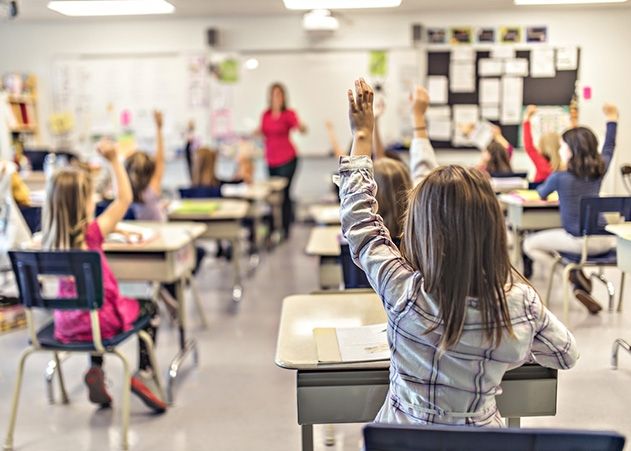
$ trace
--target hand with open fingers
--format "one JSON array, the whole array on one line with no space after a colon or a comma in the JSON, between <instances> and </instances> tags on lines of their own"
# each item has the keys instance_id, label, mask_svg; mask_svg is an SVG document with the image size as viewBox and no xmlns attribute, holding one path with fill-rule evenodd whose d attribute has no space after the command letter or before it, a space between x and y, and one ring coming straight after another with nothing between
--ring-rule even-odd
<instances>
[{"instance_id":1,"label":"hand with open fingers","mask_svg":"<svg viewBox=\"0 0 631 451\"><path fill-rule=\"evenodd\" d=\"M163 125L163 116L162 112L158 110L154 110L153 114L155 123L157 128L161 129Z\"/></svg>"},{"instance_id":2,"label":"hand with open fingers","mask_svg":"<svg viewBox=\"0 0 631 451\"><path fill-rule=\"evenodd\" d=\"M425 114L428 108L430 100L428 92L424 87L420 86L416 86L413 92L410 96L410 100L412 107L412 111L415 116L421 116Z\"/></svg>"},{"instance_id":3,"label":"hand with open fingers","mask_svg":"<svg viewBox=\"0 0 631 451\"><path fill-rule=\"evenodd\" d=\"M526 120L530 121L537 111L537 106L535 105L528 105L526 109Z\"/></svg>"},{"instance_id":4,"label":"hand with open fingers","mask_svg":"<svg viewBox=\"0 0 631 451\"><path fill-rule=\"evenodd\" d=\"M619 111L616 105L609 103L605 103L603 107L603 111L608 121L610 121L614 122L618 120L619 116Z\"/></svg>"},{"instance_id":5,"label":"hand with open fingers","mask_svg":"<svg viewBox=\"0 0 631 451\"><path fill-rule=\"evenodd\" d=\"M101 139L97 145L97 149L98 153L102 155L107 161L111 162L115 161L118 157L118 150L116 144L112 140L108 139Z\"/></svg>"},{"instance_id":6,"label":"hand with open fingers","mask_svg":"<svg viewBox=\"0 0 631 451\"><path fill-rule=\"evenodd\" d=\"M374 119L373 104L374 94L372 89L363 79L355 80L355 96L352 90L348 90L349 114L350 125L354 135L358 137L371 137L373 132L375 117Z\"/></svg>"}]
</instances>

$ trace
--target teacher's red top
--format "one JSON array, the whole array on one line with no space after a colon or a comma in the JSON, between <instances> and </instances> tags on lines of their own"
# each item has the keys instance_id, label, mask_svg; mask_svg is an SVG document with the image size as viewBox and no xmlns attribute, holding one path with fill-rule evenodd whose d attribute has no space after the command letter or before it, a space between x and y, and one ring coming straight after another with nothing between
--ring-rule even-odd
<instances>
[{"instance_id":1,"label":"teacher's red top","mask_svg":"<svg viewBox=\"0 0 631 451\"><path fill-rule=\"evenodd\" d=\"M288 109L275 116L269 109L263 114L261 122L261 130L265 140L265 148L267 164L271 167L277 167L288 163L296 157L296 149L290 139L290 134L291 130L299 126L299 120L296 114L293 110Z\"/></svg>"}]
</instances>

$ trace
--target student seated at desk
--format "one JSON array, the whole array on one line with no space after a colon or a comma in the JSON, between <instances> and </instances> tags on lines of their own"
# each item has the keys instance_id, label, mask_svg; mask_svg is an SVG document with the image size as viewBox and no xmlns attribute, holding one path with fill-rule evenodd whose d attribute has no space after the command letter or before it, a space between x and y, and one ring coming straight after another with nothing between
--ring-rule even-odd
<instances>
[{"instance_id":1,"label":"student seated at desk","mask_svg":"<svg viewBox=\"0 0 631 451\"><path fill-rule=\"evenodd\" d=\"M252 158L245 152L239 152L236 160L237 164L237 168L232 180L220 180L216 175L216 171L218 152L214 149L206 147L201 147L196 151L193 164L192 187L203 187L220 188L223 183L232 183L237 184L241 183L252 184L254 169Z\"/></svg>"},{"instance_id":2,"label":"student seated at desk","mask_svg":"<svg viewBox=\"0 0 631 451\"><path fill-rule=\"evenodd\" d=\"M29 189L20 176L15 164L13 162L5 161L0 161L0 179L6 177L10 177L10 188L13 199L18 206L28 206L30 203L30 193Z\"/></svg>"},{"instance_id":3,"label":"student seated at desk","mask_svg":"<svg viewBox=\"0 0 631 451\"><path fill-rule=\"evenodd\" d=\"M532 135L531 121L537 110L536 105L528 105L523 124L523 139L526 152L535 166L536 172L533 181L535 183L542 183L554 172L561 170L562 167L559 153L561 137L558 133L550 132L544 134L540 137L539 144L539 148L535 147Z\"/></svg>"},{"instance_id":4,"label":"student seated at desk","mask_svg":"<svg viewBox=\"0 0 631 451\"><path fill-rule=\"evenodd\" d=\"M550 259L551 255L556 252L581 253L583 246L580 227L580 201L581 197L598 196L603 179L612 161L616 143L617 123L619 114L616 105L605 104L603 109L607 122L607 129L602 154L598 153L598 140L590 129L583 127L570 128L562 135L561 156L567 163L567 170L553 173L537 190L543 200L556 191L559 196L559 206L563 228L547 230L535 233L525 238L523 246L524 253L534 260ZM597 313L603 308L591 294L592 284L588 277L580 270L573 270L569 277L574 286L574 295L592 314ZM588 240L588 255L604 254L615 248L615 238L610 236L596 236Z\"/></svg>"},{"instance_id":5,"label":"student seated at desk","mask_svg":"<svg viewBox=\"0 0 631 451\"><path fill-rule=\"evenodd\" d=\"M152 315L152 320L145 330L155 342L159 318L156 305L150 301L139 301L123 297L103 252L104 237L114 230L117 224L124 216L132 200L132 191L124 168L119 161L117 150L111 142L103 141L99 144L99 152L111 163L118 192L117 197L102 214L94 218L95 205L93 197L93 189L90 175L77 168L63 168L56 172L48 183L43 214L42 248L46 250L88 249L100 253L103 276L104 302L98 314L103 339L108 339L123 331L131 329L134 322L140 315ZM92 341L92 331L89 311L63 310L54 312L55 338L63 343ZM144 341L139 340L139 370L132 378L131 389L149 408L158 413L166 412L167 405L154 390L152 378L153 370ZM91 356L91 367L85 376L91 402L108 407L112 400L106 388L102 356ZM59 297L73 297L76 290L72 281L61 281L59 288Z\"/></svg>"},{"instance_id":6,"label":"student seated at desk","mask_svg":"<svg viewBox=\"0 0 631 451\"><path fill-rule=\"evenodd\" d=\"M490 175L500 174L510 174L514 172L510 162L514 151L513 147L502 134L500 127L493 125L493 139L486 148L482 149L481 159L476 168Z\"/></svg>"},{"instance_id":7,"label":"student seated at desk","mask_svg":"<svg viewBox=\"0 0 631 451\"><path fill-rule=\"evenodd\" d=\"M389 393L375 421L389 423L454 424L478 426L504 426L495 401L503 375L508 370L532 360L549 367L564 369L574 366L578 356L573 336L561 322L545 308L536 292L510 265L503 215L489 182L479 171L454 165L434 169L411 191L401 253L397 248L377 211L370 138L373 130L372 90L362 79L355 84L356 94L348 91L349 113L354 139L352 155L340 159L342 229L356 262L364 269L372 286L382 299L388 319L387 333L392 353ZM416 97L414 110L425 108Z\"/></svg>"}]
</instances>

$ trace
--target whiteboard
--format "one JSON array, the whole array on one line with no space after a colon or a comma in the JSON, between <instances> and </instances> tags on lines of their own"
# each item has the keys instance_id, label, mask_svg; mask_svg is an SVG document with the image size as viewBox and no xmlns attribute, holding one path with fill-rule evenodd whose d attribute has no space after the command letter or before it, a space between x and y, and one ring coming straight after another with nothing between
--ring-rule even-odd
<instances>
[{"instance_id":1,"label":"whiteboard","mask_svg":"<svg viewBox=\"0 0 631 451\"><path fill-rule=\"evenodd\" d=\"M298 149L299 154L311 156L328 156L331 150L327 135L325 123L329 119L334 125L340 143L344 148L351 138L348 120L346 92L358 77L364 77L370 82L377 81L368 77L369 52L365 50L350 50L346 51L267 53L240 55L240 76L231 93L232 126L237 134L249 134L258 127L262 113L267 107L269 86L275 82L282 82L287 88L289 108L293 108L308 128L307 135L293 134L292 138ZM387 108L381 123L382 132L386 140L401 139L402 128L409 127L408 95L413 84L422 81L421 53L418 49L388 50L388 70L385 79L379 81L383 83ZM253 57L260 63L255 70L245 69L244 61Z\"/></svg>"},{"instance_id":2,"label":"whiteboard","mask_svg":"<svg viewBox=\"0 0 631 451\"><path fill-rule=\"evenodd\" d=\"M204 55L171 53L166 54L70 56L56 57L53 67L53 107L55 112L71 112L76 123L69 139L74 148L87 155L93 150L94 136L103 135L118 136L126 130L132 130L138 148L152 152L155 146L155 132L152 113L155 108L164 112L164 134L167 151L172 152L183 145L183 133L189 120L195 120L200 134L204 136L208 121L208 77ZM129 128L121 124L122 111L128 111L130 119ZM198 74L194 71L196 63Z\"/></svg>"}]
</instances>

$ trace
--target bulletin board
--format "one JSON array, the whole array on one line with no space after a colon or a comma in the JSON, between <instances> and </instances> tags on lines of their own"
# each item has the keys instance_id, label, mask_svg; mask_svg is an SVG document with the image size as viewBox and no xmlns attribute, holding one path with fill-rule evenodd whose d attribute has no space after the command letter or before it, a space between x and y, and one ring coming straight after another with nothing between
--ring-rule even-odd
<instances>
[{"instance_id":1,"label":"bulletin board","mask_svg":"<svg viewBox=\"0 0 631 451\"><path fill-rule=\"evenodd\" d=\"M535 78L530 75L523 77L523 106L534 104L540 106L550 106L569 105L575 93L577 82L579 78L580 58L580 49L577 49L577 70L557 70L555 77L543 78ZM480 101L479 97L480 79L485 78L501 78L499 77L480 77L479 72L479 60L491 57L491 50L475 50L475 91L467 93L456 93L449 90L447 103L443 106L466 105L479 105ZM450 76L451 50L429 50L427 56L427 76ZM520 125L503 125L494 119L489 121L500 126L503 134L512 145L518 147L520 140ZM453 141L431 140L435 148L454 149ZM515 58L527 59L529 67L528 73L530 74L530 62L531 50L515 50Z\"/></svg>"}]
</instances>

